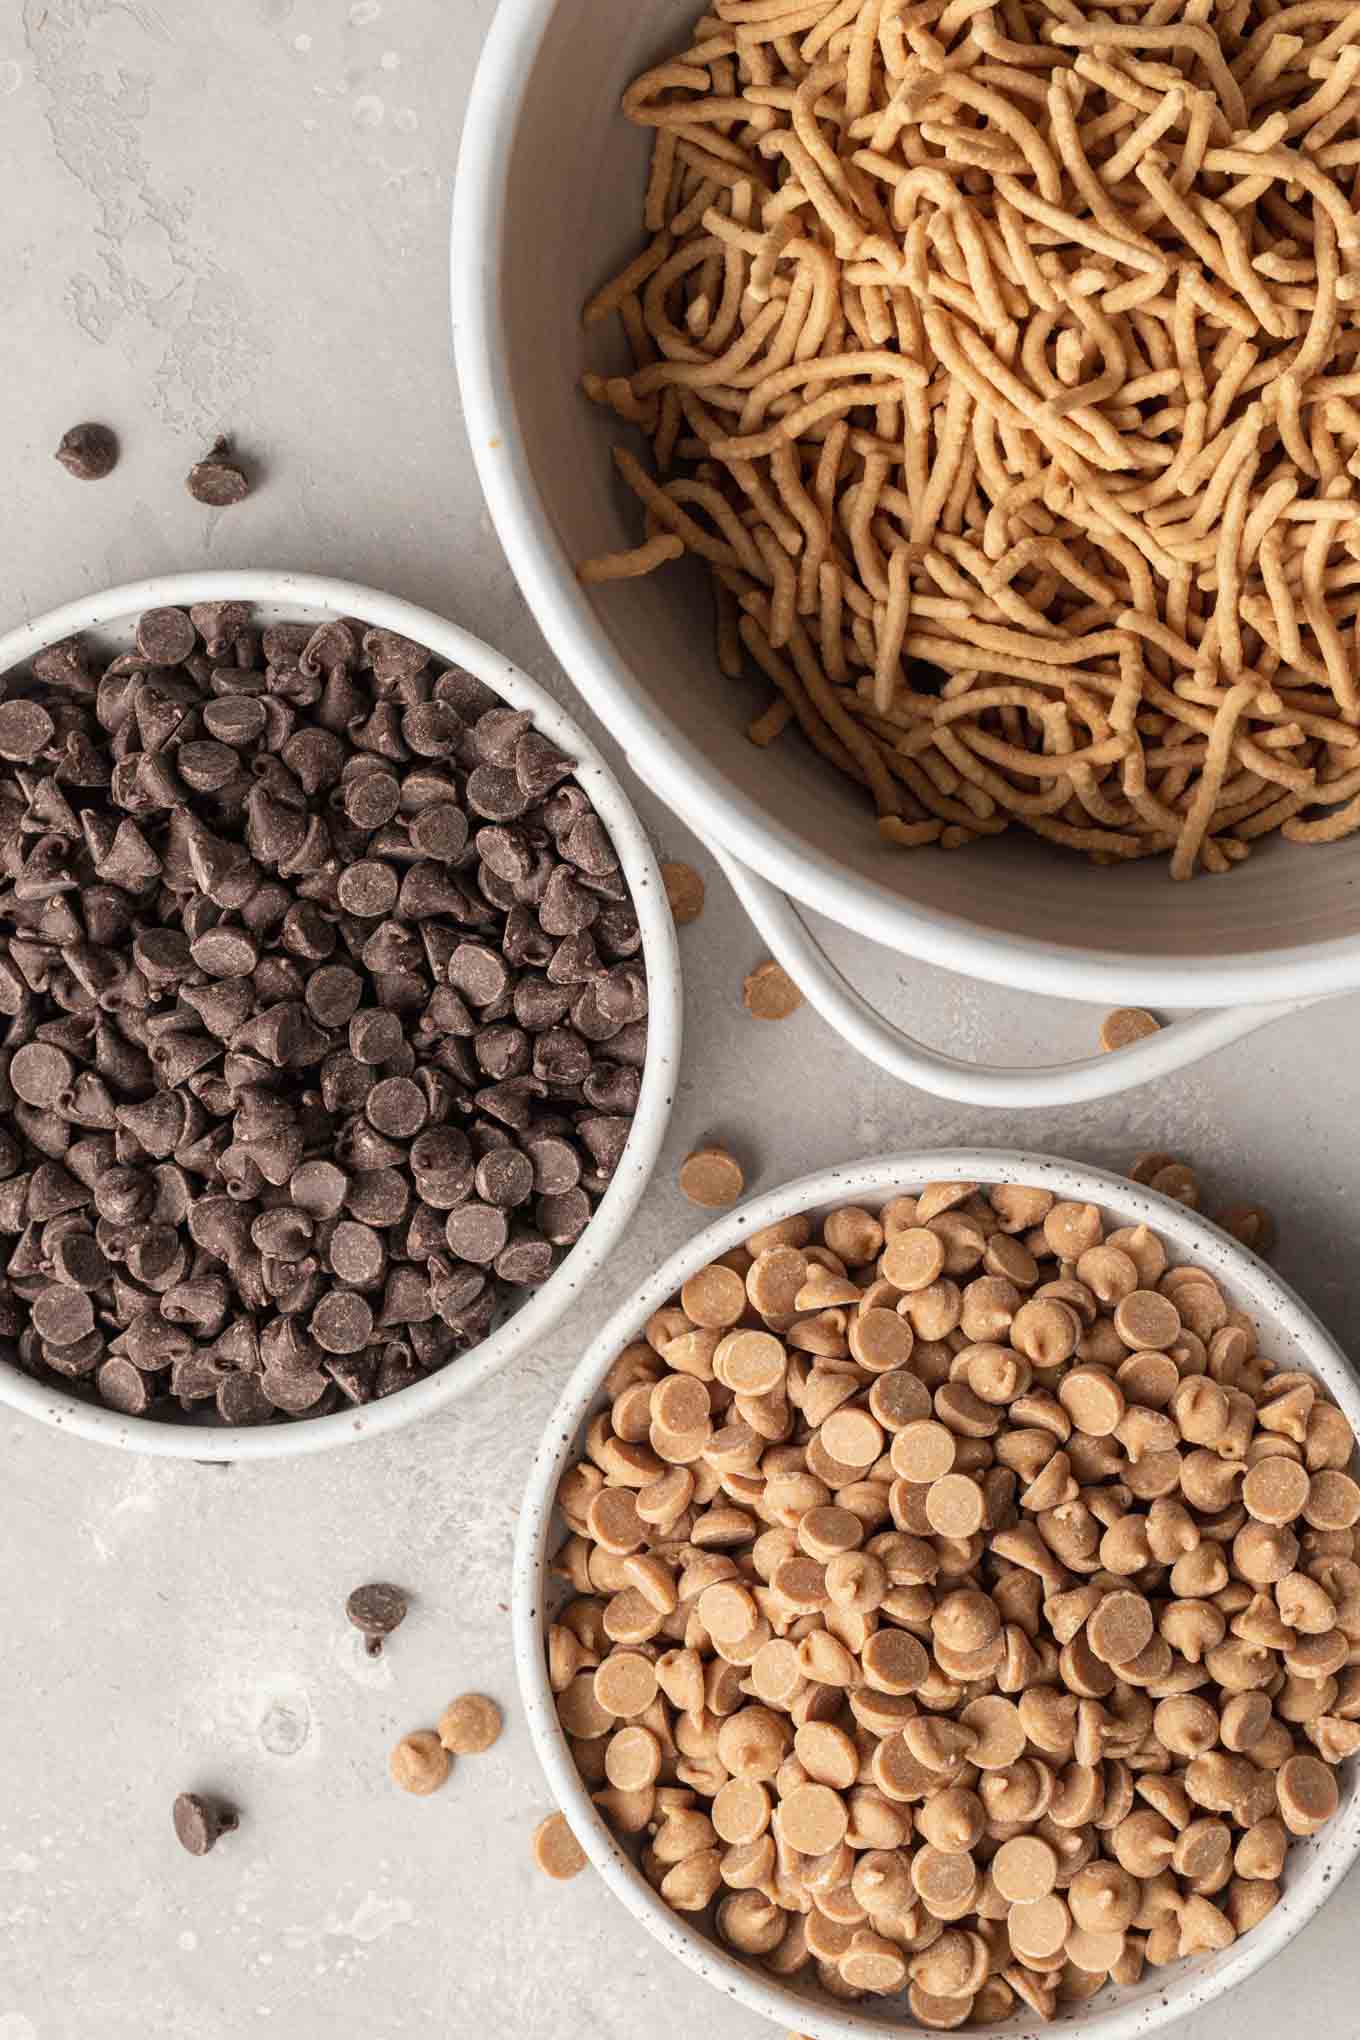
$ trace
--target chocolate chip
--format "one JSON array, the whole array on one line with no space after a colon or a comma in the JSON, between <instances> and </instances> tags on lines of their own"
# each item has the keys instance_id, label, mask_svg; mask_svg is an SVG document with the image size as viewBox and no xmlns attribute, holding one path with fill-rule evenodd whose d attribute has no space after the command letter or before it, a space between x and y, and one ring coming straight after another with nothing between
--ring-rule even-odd
<instances>
[{"instance_id":1,"label":"chocolate chip","mask_svg":"<svg viewBox=\"0 0 1360 2040\"><path fill-rule=\"evenodd\" d=\"M368 1303L361 1295L348 1291L338 1291L324 1297L316 1306L311 1316L309 1328L318 1345L328 1353L346 1355L361 1351L368 1343L373 1331L373 1313Z\"/></svg>"},{"instance_id":2,"label":"chocolate chip","mask_svg":"<svg viewBox=\"0 0 1360 2040\"><path fill-rule=\"evenodd\" d=\"M502 1209L513 1208L525 1202L533 1192L534 1172L533 1165L529 1158L516 1148L508 1147L495 1150L483 1157L476 1169L475 1182L478 1196L486 1203Z\"/></svg>"},{"instance_id":3,"label":"chocolate chip","mask_svg":"<svg viewBox=\"0 0 1360 2040\"><path fill-rule=\"evenodd\" d=\"M168 606L145 611L138 622L136 642L138 650L152 666L176 667L191 655L197 642L197 634L187 612Z\"/></svg>"},{"instance_id":4,"label":"chocolate chip","mask_svg":"<svg viewBox=\"0 0 1360 2040\"><path fill-rule=\"evenodd\" d=\"M53 740L56 726L48 712L37 703L25 698L0 702L0 757L10 761L28 763L37 758Z\"/></svg>"},{"instance_id":5,"label":"chocolate chip","mask_svg":"<svg viewBox=\"0 0 1360 2040\"><path fill-rule=\"evenodd\" d=\"M253 628L247 605L223 601L144 613L133 650L100 664L78 639L44 648L0 701L0 816L10 815L9 911L0 930L0 1007L8 1040L0 1102L0 1225L7 1251L0 1323L22 1366L139 1416L166 1406L240 1425L306 1417L399 1391L486 1334L510 1289L541 1282L605 1188L622 1148L645 1048L645 973L628 961L641 943L614 856L566 757L470 675L440 671L423 646L345 618Z\"/></svg>"},{"instance_id":6,"label":"chocolate chip","mask_svg":"<svg viewBox=\"0 0 1360 2040\"><path fill-rule=\"evenodd\" d=\"M54 457L74 478L86 481L106 478L117 464L119 449L117 438L110 428L95 422L85 422L72 427L63 434Z\"/></svg>"},{"instance_id":7,"label":"chocolate chip","mask_svg":"<svg viewBox=\"0 0 1360 2040\"><path fill-rule=\"evenodd\" d=\"M546 1281L553 1264L553 1245L547 1240L527 1231L514 1237L496 1257L494 1270L501 1280L516 1286L534 1286Z\"/></svg>"},{"instance_id":8,"label":"chocolate chip","mask_svg":"<svg viewBox=\"0 0 1360 2040\"><path fill-rule=\"evenodd\" d=\"M194 1793L180 1793L173 1803L173 1821L176 1835L185 1851L196 1856L207 1855L222 1835L235 1830L240 1823L236 1811Z\"/></svg>"},{"instance_id":9,"label":"chocolate chip","mask_svg":"<svg viewBox=\"0 0 1360 2040\"><path fill-rule=\"evenodd\" d=\"M397 1588L387 1583L373 1583L354 1589L345 1602L345 1614L350 1623L363 1634L369 1655L376 1656L381 1654L384 1638L393 1633L404 1621L408 1612L408 1598Z\"/></svg>"},{"instance_id":10,"label":"chocolate chip","mask_svg":"<svg viewBox=\"0 0 1360 2040\"><path fill-rule=\"evenodd\" d=\"M539 1228L546 1239L557 1245L570 1245L582 1235L589 1220L591 1208L589 1198L583 1189L573 1186L560 1191L549 1192L537 1198L535 1216Z\"/></svg>"},{"instance_id":11,"label":"chocolate chip","mask_svg":"<svg viewBox=\"0 0 1360 2040\"><path fill-rule=\"evenodd\" d=\"M215 441L206 458L195 463L186 477L186 489L196 501L208 507L219 508L228 507L243 500L250 493L250 484L246 474L232 454L229 441L223 436Z\"/></svg>"},{"instance_id":12,"label":"chocolate chip","mask_svg":"<svg viewBox=\"0 0 1360 2040\"><path fill-rule=\"evenodd\" d=\"M507 1242L509 1234L508 1222L501 1210L485 1203L467 1202L449 1213L445 1228L445 1236L450 1250L461 1259L478 1265L491 1263Z\"/></svg>"}]
</instances>

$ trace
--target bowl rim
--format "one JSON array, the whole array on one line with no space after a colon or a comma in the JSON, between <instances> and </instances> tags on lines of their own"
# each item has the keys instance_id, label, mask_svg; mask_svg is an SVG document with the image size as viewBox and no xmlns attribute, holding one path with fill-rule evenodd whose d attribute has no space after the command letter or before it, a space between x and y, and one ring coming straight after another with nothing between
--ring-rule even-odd
<instances>
[{"instance_id":1,"label":"bowl rim","mask_svg":"<svg viewBox=\"0 0 1360 2040\"><path fill-rule=\"evenodd\" d=\"M626 1228L651 1178L667 1128L678 1074L682 1032L682 990L677 939L655 852L621 782L590 737L544 688L484 641L434 612L405 600L338 577L262 569L217 569L152 577L80 597L0 636L0 680L42 648L78 632L106 630L151 607L233 599L321 615L351 615L427 644L439 657L466 668L511 705L531 711L537 727L577 761L577 772L618 850L642 929L649 998L649 1044L639 1100L625 1155L586 1230L551 1275L501 1326L466 1355L383 1400L313 1419L231 1429L132 1417L85 1402L0 1363L0 1403L83 1439L150 1455L204 1462L290 1458L389 1433L459 1401L549 1331L600 1269Z\"/></svg>"},{"instance_id":2,"label":"bowl rim","mask_svg":"<svg viewBox=\"0 0 1360 2040\"><path fill-rule=\"evenodd\" d=\"M804 1999L776 1979L749 1967L700 1935L654 1893L595 1808L570 1756L548 1683L543 1642L549 1540L554 1530L555 1492L611 1361L692 1273L760 1228L782 1218L859 1198L872 1202L932 1180L1035 1184L1153 1225L1180 1258L1208 1261L1253 1314L1270 1319L1286 1346L1325 1381L1360 1435L1360 1378L1316 1315L1276 1273L1216 1225L1150 1189L1105 1170L1035 1152L968 1148L887 1153L810 1172L742 1204L707 1226L674 1253L612 1315L577 1365L546 1425L530 1469L517 1527L512 1588L512 1631L519 1687L537 1756L559 1807L608 1887L659 1942L724 1994L811 2040L895 2040L915 2026ZM1338 1886L1360 1851L1360 1773L1352 1764L1339 1810L1269 1916L1233 1947L1197 1967L1160 1971L1156 1993L1090 2010L1080 2006L1054 2030L1093 2040L1136 2040L1206 2005L1253 1974L1293 1938ZM1039 2040L1013 2017L1005 2024L969 2029L980 2040Z\"/></svg>"},{"instance_id":3,"label":"bowl rim","mask_svg":"<svg viewBox=\"0 0 1360 2040\"><path fill-rule=\"evenodd\" d=\"M500 0L483 48L468 105L456 172L451 227L450 285L454 347L470 444L488 508L510 565L546 639L579 690L629 754L630 763L670 806L767 880L839 925L904 955L1014 989L1093 1002L1230 1006L1319 997L1360 988L1360 940L1343 937L1235 954L1232 959L1071 947L1043 937L987 931L966 917L914 902L802 841L771 814L757 810L696 746L686 730L645 697L600 620L594 598L584 590L536 488L511 379L504 312L510 164L539 48L562 0Z\"/></svg>"}]
</instances>

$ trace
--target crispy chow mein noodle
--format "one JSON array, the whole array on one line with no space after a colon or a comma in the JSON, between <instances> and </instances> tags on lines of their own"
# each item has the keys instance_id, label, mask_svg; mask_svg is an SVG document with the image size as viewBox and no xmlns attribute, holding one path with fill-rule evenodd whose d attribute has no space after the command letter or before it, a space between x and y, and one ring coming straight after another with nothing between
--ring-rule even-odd
<instances>
[{"instance_id":1,"label":"crispy chow mein noodle","mask_svg":"<svg viewBox=\"0 0 1360 2040\"><path fill-rule=\"evenodd\" d=\"M1173 877L1232 870L1262 834L1331 842L1360 828L1360 4L1338 0L1268 7L1257 0L1134 0L1100 12L1072 0L715 0L684 49L630 86L623 111L656 137L643 206L646 246L588 305L586 322L621 321L633 372L585 378L586 395L650 441L650 465L619 447L617 467L644 513L640 544L581 566L586 581L636 577L692 552L712 574L721 672L763 676L771 691L748 734L765 747L791 726L871 799L887 843L954 847L1015 825L1105 863L1167 852Z\"/></svg>"}]
</instances>

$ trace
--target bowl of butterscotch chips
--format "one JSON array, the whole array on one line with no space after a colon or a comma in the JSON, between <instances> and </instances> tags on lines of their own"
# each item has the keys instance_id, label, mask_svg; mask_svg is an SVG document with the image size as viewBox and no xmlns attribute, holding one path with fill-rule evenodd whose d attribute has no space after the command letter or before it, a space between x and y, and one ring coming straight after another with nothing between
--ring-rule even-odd
<instances>
[{"instance_id":1,"label":"bowl of butterscotch chips","mask_svg":"<svg viewBox=\"0 0 1360 2040\"><path fill-rule=\"evenodd\" d=\"M1348 1363L1316 1317L1242 1241L1148 1185L1039 1155L981 1151L881 1156L803 1178L725 1215L668 1262L618 1313L584 1358L543 1438L521 1520L514 1589L518 1668L537 1751L562 1810L608 1886L664 1945L731 1997L814 2040L963 2027L1001 2038L1055 2018L1098 2040L1132 2040L1211 2001L1281 1950L1336 1886L1360 1847L1354 1756L1360 1745L1360 1488L1353 1466L1360 1394Z\"/></svg>"}]
</instances>

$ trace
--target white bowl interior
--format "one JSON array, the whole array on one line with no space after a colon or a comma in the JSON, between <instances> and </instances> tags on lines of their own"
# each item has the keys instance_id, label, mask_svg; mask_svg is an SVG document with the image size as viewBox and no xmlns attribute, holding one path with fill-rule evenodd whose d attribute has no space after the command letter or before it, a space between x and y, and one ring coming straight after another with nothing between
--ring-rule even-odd
<instances>
[{"instance_id":1,"label":"white bowl interior","mask_svg":"<svg viewBox=\"0 0 1360 2040\"><path fill-rule=\"evenodd\" d=\"M618 114L621 90L645 64L682 46L699 8L683 0L502 0L473 106L460 174L454 250L456 322L473 442L498 529L544 630L575 680L665 799L797 897L897 948L992 979L1076 996L1254 1003L1360 979L1360 905L1355 846L1257 845L1249 869L1229 882L1171 886L1163 859L1104 871L1014 831L951 856L882 846L863 798L790 732L765 751L746 742L744 728L768 697L767 683L731 684L714 663L707 577L689 561L644 579L583 591L572 574L578 559L641 540L641 510L614 474L608 448L620 439L642 454L641 440L578 394L580 372L627 364L613 325L584 331L579 314L587 297L642 245L640 213L649 139Z\"/></svg>"},{"instance_id":2,"label":"white bowl interior","mask_svg":"<svg viewBox=\"0 0 1360 2040\"><path fill-rule=\"evenodd\" d=\"M621 860L642 926L649 993L649 1052L633 1131L615 1176L583 1235L542 1286L529 1292L479 1344L424 1380L381 1401L319 1417L233 1430L198 1418L132 1418L68 1394L0 1362L0 1401L84 1438L141 1452L203 1461L295 1456L384 1433L457 1401L548 1331L604 1261L637 1207L657 1160L673 1100L680 1054L681 992L674 926L651 845L618 781L593 744L548 694L490 646L430 612L361 586L305 575L225 570L160 579L83 599L0 638L0 693L6 676L47 645L79 631L111 654L131 647L138 614L151 606L225 599L249 600L259 621L319 620L345 614L400 632L471 672L511 704L532 711L538 727L578 762L576 776L608 828Z\"/></svg>"},{"instance_id":3,"label":"white bowl interior","mask_svg":"<svg viewBox=\"0 0 1360 2040\"><path fill-rule=\"evenodd\" d=\"M1162 1237L1173 1265L1192 1261L1213 1271L1231 1304L1251 1314L1263 1349L1282 1368L1304 1368L1320 1377L1360 1436L1360 1382L1324 1326L1271 1270L1218 1228L1155 1193L1105 1172L1033 1154L978 1150L948 1153L881 1156L800 1179L723 1217L674 1256L615 1316L584 1357L546 1429L532 1468L515 1551L514 1612L517 1669L536 1747L560 1806L610 1888L657 1939L720 1990L812 2040L886 2040L915 2029L903 1999L859 2010L821 1994L813 1982L784 1983L733 1957L715 1938L708 1920L674 1914L647 1884L630 1850L613 1835L582 1785L558 1722L545 1668L544 1624L550 1610L571 1593L547 1568L567 1531L553 1500L563 1471L581 1454L586 1423L607 1402L600 1384L614 1358L692 1273L757 1229L789 1215L854 1202L875 1209L893 1195L914 1191L933 1179L1034 1184L1101 1206L1118 1225L1146 1222ZM1225 1952L1146 1971L1135 1987L1109 1987L1088 2004L1062 2009L1057 2029L1090 2040L1136 2040L1231 1989L1283 1947L1328 1897L1360 1851L1360 1776L1354 1760L1340 1768L1341 1802L1336 1816L1318 1836L1290 1847L1280 1903L1261 1925ZM1001 2024L966 2028L980 2040L1014 2040L1034 2033L1034 2014L1024 2010Z\"/></svg>"}]
</instances>

